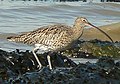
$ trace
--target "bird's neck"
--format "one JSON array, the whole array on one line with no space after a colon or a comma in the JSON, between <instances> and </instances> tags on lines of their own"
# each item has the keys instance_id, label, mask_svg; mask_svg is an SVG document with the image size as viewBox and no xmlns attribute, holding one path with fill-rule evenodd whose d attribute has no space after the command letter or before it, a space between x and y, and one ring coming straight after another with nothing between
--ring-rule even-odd
<instances>
[{"instance_id":1,"label":"bird's neck","mask_svg":"<svg viewBox=\"0 0 120 84\"><path fill-rule=\"evenodd\" d=\"M81 25L76 23L76 24L73 25L74 38L76 40L80 38L83 32L84 26L85 25Z\"/></svg>"}]
</instances>

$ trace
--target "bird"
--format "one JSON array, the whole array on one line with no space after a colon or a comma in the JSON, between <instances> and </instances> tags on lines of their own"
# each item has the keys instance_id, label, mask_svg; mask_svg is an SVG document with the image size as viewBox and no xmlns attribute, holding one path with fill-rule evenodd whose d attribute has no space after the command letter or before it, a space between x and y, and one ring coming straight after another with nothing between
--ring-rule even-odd
<instances>
[{"instance_id":1,"label":"bird","mask_svg":"<svg viewBox=\"0 0 120 84\"><path fill-rule=\"evenodd\" d=\"M109 35L104 32L104 31L93 25L84 17L77 17L74 22L73 26L69 26L65 24L54 24L46 26L41 27L35 30L21 34L17 36L11 36L7 37L8 41L11 41L18 42L30 45L34 45L34 47L32 51L33 54L36 59L37 62L39 66L39 69L43 68L42 67L42 65L37 56L35 52L37 52L39 50L43 50L49 52L56 52L64 50L70 48L71 46L72 45L81 37L83 33L84 27L89 26L93 27L97 29L104 34L113 42L113 41ZM48 54L47 59L49 66L50 69L54 69L52 67L50 56L50 54Z\"/></svg>"}]
</instances>

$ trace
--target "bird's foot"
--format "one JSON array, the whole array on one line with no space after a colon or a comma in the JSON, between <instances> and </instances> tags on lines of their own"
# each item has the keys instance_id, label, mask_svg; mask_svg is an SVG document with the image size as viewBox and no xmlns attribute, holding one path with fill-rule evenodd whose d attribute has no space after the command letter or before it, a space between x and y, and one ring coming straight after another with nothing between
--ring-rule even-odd
<instances>
[{"instance_id":1,"label":"bird's foot","mask_svg":"<svg viewBox=\"0 0 120 84\"><path fill-rule=\"evenodd\" d=\"M42 68L42 66L38 65L37 66L37 67L40 71Z\"/></svg>"}]
</instances>

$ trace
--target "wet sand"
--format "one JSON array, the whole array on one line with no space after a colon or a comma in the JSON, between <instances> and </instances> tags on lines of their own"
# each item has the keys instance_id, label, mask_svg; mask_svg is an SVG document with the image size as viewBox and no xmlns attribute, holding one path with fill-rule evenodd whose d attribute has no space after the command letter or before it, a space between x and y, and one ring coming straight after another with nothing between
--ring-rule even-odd
<instances>
[{"instance_id":1,"label":"wet sand","mask_svg":"<svg viewBox=\"0 0 120 84\"><path fill-rule=\"evenodd\" d=\"M104 31L115 41L120 41L120 35L119 37L120 33L120 22L111 24L102 26L98 27L100 28ZM88 28L90 29L85 29L83 35L80 39L87 40L91 40L96 39L105 40L103 41L110 40L108 38L99 31L98 30L93 28ZM18 34L8 33L4 33L6 34L0 34L0 39L5 39L9 36L13 36Z\"/></svg>"},{"instance_id":2,"label":"wet sand","mask_svg":"<svg viewBox=\"0 0 120 84\"><path fill-rule=\"evenodd\" d=\"M120 35L119 37L120 33L120 22L116 23L115 23L108 25L101 26L98 28L100 28L104 31L115 41L120 41ZM90 29L85 29L82 37L80 38L86 40L99 39L105 41L107 41L105 40L109 41L109 39L99 31L97 29L93 28L88 28Z\"/></svg>"}]
</instances>

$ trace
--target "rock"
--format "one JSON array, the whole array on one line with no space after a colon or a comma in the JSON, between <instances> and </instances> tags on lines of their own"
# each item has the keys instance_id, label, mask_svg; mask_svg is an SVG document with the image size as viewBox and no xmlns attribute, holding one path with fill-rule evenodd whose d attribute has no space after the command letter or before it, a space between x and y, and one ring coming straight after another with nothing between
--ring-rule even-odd
<instances>
[{"instance_id":1,"label":"rock","mask_svg":"<svg viewBox=\"0 0 120 84\"><path fill-rule=\"evenodd\" d=\"M120 58L120 42L110 43L112 42L106 41L102 41L95 39L96 40L86 41L79 41L78 39L78 43L77 41L76 46L73 46L75 47L61 52L62 54L68 57L69 57L82 58L80 57L85 58L99 58L101 56L108 56L116 58Z\"/></svg>"},{"instance_id":2,"label":"rock","mask_svg":"<svg viewBox=\"0 0 120 84\"><path fill-rule=\"evenodd\" d=\"M39 70L37 66L38 65L31 51L21 51L17 49L17 50L12 52L8 52L1 50L0 51L0 84L120 84L120 61L117 61L117 62L112 58L115 57L119 57L120 55L119 51L120 47L118 46L119 42L115 42L118 44L114 45L110 42L104 41L95 40L91 41L78 41L76 46L73 48L63 51L56 53L58 52L54 52L49 56L51 56L51 60L53 68L51 71L47 66L48 65L47 58L48 53L41 54L37 54L43 66L42 69ZM77 64L67 57L76 57L94 58L99 58L97 62L95 63L86 62L85 64L80 63L78 64Z\"/></svg>"},{"instance_id":3,"label":"rock","mask_svg":"<svg viewBox=\"0 0 120 84\"><path fill-rule=\"evenodd\" d=\"M120 61L118 61L117 63L116 61L116 66L120 68Z\"/></svg>"}]
</instances>

